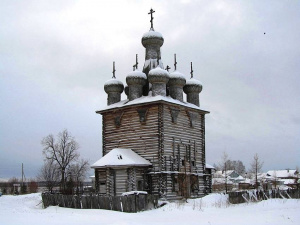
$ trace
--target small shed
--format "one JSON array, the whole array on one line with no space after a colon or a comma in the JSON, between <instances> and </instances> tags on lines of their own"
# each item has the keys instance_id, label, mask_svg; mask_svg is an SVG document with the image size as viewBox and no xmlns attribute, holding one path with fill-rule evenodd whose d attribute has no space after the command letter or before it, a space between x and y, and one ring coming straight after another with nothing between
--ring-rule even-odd
<instances>
[{"instance_id":1,"label":"small shed","mask_svg":"<svg viewBox=\"0 0 300 225\"><path fill-rule=\"evenodd\" d=\"M206 182L206 191L207 193L211 193L212 191L212 178L213 174L216 170L215 167L211 166L211 165L206 163L205 166Z\"/></svg>"},{"instance_id":2,"label":"small shed","mask_svg":"<svg viewBox=\"0 0 300 225\"><path fill-rule=\"evenodd\" d=\"M147 186L143 179L146 174L148 169L152 164L147 160L140 156L136 153L130 149L115 148L103 157L94 163L91 167L95 169L95 184L99 186L95 188L102 194L117 196L121 196L123 192L136 191L147 191Z\"/></svg>"}]
</instances>

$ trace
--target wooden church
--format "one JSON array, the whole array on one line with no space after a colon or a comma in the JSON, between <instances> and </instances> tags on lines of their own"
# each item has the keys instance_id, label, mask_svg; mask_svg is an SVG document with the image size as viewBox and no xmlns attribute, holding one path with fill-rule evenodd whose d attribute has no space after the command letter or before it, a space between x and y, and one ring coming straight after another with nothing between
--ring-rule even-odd
<instances>
[{"instance_id":1,"label":"wooden church","mask_svg":"<svg viewBox=\"0 0 300 225\"><path fill-rule=\"evenodd\" d=\"M191 63L191 77L188 79L176 69L176 54L173 73L168 66L164 70L160 49L164 42L163 36L153 28L153 12L151 8L151 30L142 36L142 44L146 49L144 66L142 71L138 70L137 61L134 70L127 75L125 88L122 82L115 78L115 69L113 69L113 78L105 83L104 89L107 94L107 106L96 112L102 115L103 119L102 130L103 146L102 150L103 156L91 166L95 171L95 181L96 191L100 194L108 196L118 196L131 191L144 191L150 194L158 194L161 198L172 199L199 197L205 195L209 189L210 174L205 174L205 114L210 113L200 108L199 94L202 90L202 84L194 78ZM121 100L121 94L125 90L127 100ZM183 100L186 95L186 101Z\"/></svg>"}]
</instances>

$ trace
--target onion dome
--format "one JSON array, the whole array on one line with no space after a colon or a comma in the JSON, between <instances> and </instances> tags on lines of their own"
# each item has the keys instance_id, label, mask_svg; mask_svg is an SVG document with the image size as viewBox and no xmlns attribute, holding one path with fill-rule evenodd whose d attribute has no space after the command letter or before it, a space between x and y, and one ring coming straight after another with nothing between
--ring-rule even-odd
<instances>
[{"instance_id":1,"label":"onion dome","mask_svg":"<svg viewBox=\"0 0 300 225\"><path fill-rule=\"evenodd\" d=\"M192 78L188 80L187 80L186 84L183 88L183 89L187 96L187 102L191 103L197 106L200 106L199 94L202 90L202 85L200 81L193 78Z\"/></svg>"},{"instance_id":2,"label":"onion dome","mask_svg":"<svg viewBox=\"0 0 300 225\"><path fill-rule=\"evenodd\" d=\"M107 101L107 105L110 105L115 103L120 102L121 98L121 93L123 92L124 88L124 86L122 82L114 78L105 82L104 87L105 92L108 94Z\"/></svg>"},{"instance_id":3,"label":"onion dome","mask_svg":"<svg viewBox=\"0 0 300 225\"><path fill-rule=\"evenodd\" d=\"M163 45L164 41L164 39L161 33L158 32L153 30L154 29L150 29L150 31L146 33L142 36L142 44L145 48L150 45L159 45L160 48Z\"/></svg>"},{"instance_id":4,"label":"onion dome","mask_svg":"<svg viewBox=\"0 0 300 225\"><path fill-rule=\"evenodd\" d=\"M175 70L174 72L170 73L170 78L168 84L169 88L169 92L170 96L174 99L176 99L180 101L183 101L183 88L186 83L186 79L184 75L178 71Z\"/></svg>"},{"instance_id":5,"label":"onion dome","mask_svg":"<svg viewBox=\"0 0 300 225\"><path fill-rule=\"evenodd\" d=\"M124 89L124 86L122 82L114 78L112 79L111 79L105 82L104 87L105 92L108 94L113 92L122 93Z\"/></svg>"},{"instance_id":6,"label":"onion dome","mask_svg":"<svg viewBox=\"0 0 300 225\"><path fill-rule=\"evenodd\" d=\"M192 78L186 81L186 85L184 87L184 89L183 87L185 93L195 92L199 94L202 90L203 87L201 82L198 80L194 78Z\"/></svg>"},{"instance_id":7,"label":"onion dome","mask_svg":"<svg viewBox=\"0 0 300 225\"><path fill-rule=\"evenodd\" d=\"M149 82L152 84L152 96L160 95L165 96L166 96L166 84L168 83L169 79L169 72L157 66L155 69L150 70L148 77Z\"/></svg>"},{"instance_id":8,"label":"onion dome","mask_svg":"<svg viewBox=\"0 0 300 225\"><path fill-rule=\"evenodd\" d=\"M113 62L113 75L112 79L109 80L105 82L104 87L105 92L108 94L107 101L107 105L110 105L115 103L120 102L121 98L121 93L123 92L124 88L124 86L122 82L116 79L115 74L115 62Z\"/></svg>"},{"instance_id":9,"label":"onion dome","mask_svg":"<svg viewBox=\"0 0 300 225\"><path fill-rule=\"evenodd\" d=\"M148 79L151 84L156 83L164 83L166 84L169 80L170 77L169 72L163 69L158 66L156 68L151 70L148 75Z\"/></svg>"},{"instance_id":10,"label":"onion dome","mask_svg":"<svg viewBox=\"0 0 300 225\"><path fill-rule=\"evenodd\" d=\"M134 70L136 71L132 71L127 75L126 80L126 82L129 88L129 93L128 97L130 101L135 99L141 97L143 93L143 86L146 84L147 78L146 74L138 70Z\"/></svg>"},{"instance_id":11,"label":"onion dome","mask_svg":"<svg viewBox=\"0 0 300 225\"><path fill-rule=\"evenodd\" d=\"M186 93L187 97L187 102L191 103L195 105L200 106L199 95L199 94L202 90L203 87L201 82L198 80L193 78L193 72L192 61L191 63L191 79L190 79L185 83L187 84L183 87L183 91Z\"/></svg>"},{"instance_id":12,"label":"onion dome","mask_svg":"<svg viewBox=\"0 0 300 225\"><path fill-rule=\"evenodd\" d=\"M180 72L175 70L174 72L170 73L170 77L169 82L168 81L169 86L181 86L183 87L186 83L186 79L184 74L180 73Z\"/></svg>"},{"instance_id":13,"label":"onion dome","mask_svg":"<svg viewBox=\"0 0 300 225\"><path fill-rule=\"evenodd\" d=\"M131 85L144 85L146 82L147 78L146 74L141 71L137 70L133 71L131 71L126 77L126 82L128 86Z\"/></svg>"}]
</instances>

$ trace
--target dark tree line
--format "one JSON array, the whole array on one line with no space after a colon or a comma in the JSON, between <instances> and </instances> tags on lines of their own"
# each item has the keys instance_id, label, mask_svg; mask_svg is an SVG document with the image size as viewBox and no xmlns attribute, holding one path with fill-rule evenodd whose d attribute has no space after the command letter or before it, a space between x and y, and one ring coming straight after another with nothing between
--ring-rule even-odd
<instances>
[{"instance_id":1,"label":"dark tree line","mask_svg":"<svg viewBox=\"0 0 300 225\"><path fill-rule=\"evenodd\" d=\"M217 170L227 171L230 170L234 170L239 174L241 175L245 173L246 171L246 169L242 161L238 160L234 160L226 159L226 160L218 164L219 165L214 164L214 166L216 169Z\"/></svg>"}]
</instances>

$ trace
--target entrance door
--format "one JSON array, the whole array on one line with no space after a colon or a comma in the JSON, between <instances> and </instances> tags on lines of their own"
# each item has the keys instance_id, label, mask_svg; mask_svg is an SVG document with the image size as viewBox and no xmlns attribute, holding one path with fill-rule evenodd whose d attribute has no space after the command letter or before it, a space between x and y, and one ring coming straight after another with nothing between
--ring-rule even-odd
<instances>
[{"instance_id":1,"label":"entrance door","mask_svg":"<svg viewBox=\"0 0 300 225\"><path fill-rule=\"evenodd\" d=\"M127 170L125 169L119 169L115 170L115 194L116 196L120 196L122 193L126 192L127 175Z\"/></svg>"},{"instance_id":2,"label":"entrance door","mask_svg":"<svg viewBox=\"0 0 300 225\"><path fill-rule=\"evenodd\" d=\"M184 174L180 174L179 176L178 174L178 179L180 195L186 198L189 198L191 194L191 193L190 189L191 191L190 179L190 175Z\"/></svg>"}]
</instances>

